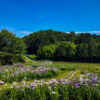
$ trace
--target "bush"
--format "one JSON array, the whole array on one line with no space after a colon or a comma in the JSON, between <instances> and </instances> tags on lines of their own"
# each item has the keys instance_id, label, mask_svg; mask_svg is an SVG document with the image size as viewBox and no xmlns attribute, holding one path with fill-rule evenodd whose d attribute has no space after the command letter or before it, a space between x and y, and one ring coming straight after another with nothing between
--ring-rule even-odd
<instances>
[{"instance_id":1,"label":"bush","mask_svg":"<svg viewBox=\"0 0 100 100\"><path fill-rule=\"evenodd\" d=\"M75 56L76 50L76 45L74 43L70 42L63 42L59 43L56 49L55 57L56 59L67 58L71 58Z\"/></svg>"},{"instance_id":2,"label":"bush","mask_svg":"<svg viewBox=\"0 0 100 100\"><path fill-rule=\"evenodd\" d=\"M16 37L17 36L13 34L7 30L2 30L0 33L0 51L2 52L6 52L11 53L15 55L16 54L23 54L25 51L25 44L23 40L23 39Z\"/></svg>"},{"instance_id":3,"label":"bush","mask_svg":"<svg viewBox=\"0 0 100 100\"><path fill-rule=\"evenodd\" d=\"M34 55L27 55L25 56L32 60L36 60L37 56L33 54Z\"/></svg>"},{"instance_id":4,"label":"bush","mask_svg":"<svg viewBox=\"0 0 100 100\"><path fill-rule=\"evenodd\" d=\"M16 55L9 53L4 52L0 52L0 64L3 65L8 64L12 64L18 62L23 62L24 60L21 55Z\"/></svg>"},{"instance_id":5,"label":"bush","mask_svg":"<svg viewBox=\"0 0 100 100\"><path fill-rule=\"evenodd\" d=\"M0 80L3 80L1 81L12 83L10 82L17 81L27 80L40 79L47 78L51 78L58 75L60 71L56 69L50 69L44 68L40 68L36 70L33 68L29 67L28 69L26 68L21 64L19 66L18 64L15 68L15 66L13 67L5 68L4 70L0 71Z\"/></svg>"},{"instance_id":6,"label":"bush","mask_svg":"<svg viewBox=\"0 0 100 100\"><path fill-rule=\"evenodd\" d=\"M49 59L54 57L54 54L56 49L56 45L50 44L51 45L47 45L42 47L38 50L38 53L37 53L40 58L42 58Z\"/></svg>"}]
</instances>

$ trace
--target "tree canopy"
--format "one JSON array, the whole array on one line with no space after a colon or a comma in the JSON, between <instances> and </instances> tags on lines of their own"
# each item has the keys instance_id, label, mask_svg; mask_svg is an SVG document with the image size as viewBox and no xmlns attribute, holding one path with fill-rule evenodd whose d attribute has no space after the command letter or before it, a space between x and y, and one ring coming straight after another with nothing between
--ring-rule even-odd
<instances>
[{"instance_id":1,"label":"tree canopy","mask_svg":"<svg viewBox=\"0 0 100 100\"><path fill-rule=\"evenodd\" d=\"M7 30L3 29L5 30L0 31L0 52L4 52L0 54L4 55L5 54L6 56L3 57L3 56L0 58L4 57L3 58L9 55L9 56L11 55L10 59L12 56L13 55L22 55L27 53L28 54L34 54L39 57L37 58L44 59L71 59L71 60L79 58L77 59L96 59L96 60L100 59L100 36L94 34L88 33L81 33L77 34L74 32L67 33L65 32L61 32L57 31L49 30L44 31L42 30L38 32L34 32L29 35L26 36L22 38L16 37L17 36ZM9 52L10 54L10 55L8 54Z\"/></svg>"},{"instance_id":2,"label":"tree canopy","mask_svg":"<svg viewBox=\"0 0 100 100\"><path fill-rule=\"evenodd\" d=\"M62 32L50 30L42 31L44 30L37 32L35 32L29 35L24 37L23 40L24 40L27 47L27 49L26 47L27 53L31 54L35 54L39 56L46 56L41 58L46 58L50 57L51 59L52 57L55 58L55 59L58 58L72 58L72 59L76 57L77 59L77 57L81 59L84 58L93 58L95 57L96 59L100 57L100 36L94 35L96 34L86 33L82 33L76 34L75 32L65 33L67 32ZM53 49L52 47L53 45ZM51 57L49 56L53 56Z\"/></svg>"},{"instance_id":3,"label":"tree canopy","mask_svg":"<svg viewBox=\"0 0 100 100\"><path fill-rule=\"evenodd\" d=\"M17 60L21 59L21 55L25 53L25 44L23 40L24 39L22 39L18 37L15 37L17 36L7 30L6 31L5 29L1 31L0 34L0 63L5 62L6 65L7 62L11 63L15 62L16 58Z\"/></svg>"},{"instance_id":4,"label":"tree canopy","mask_svg":"<svg viewBox=\"0 0 100 100\"><path fill-rule=\"evenodd\" d=\"M20 54L24 53L25 49L25 45L24 41L20 38L16 37L13 33L9 32L7 31L9 30L2 30L0 33L0 51L2 52L6 52L16 54Z\"/></svg>"}]
</instances>

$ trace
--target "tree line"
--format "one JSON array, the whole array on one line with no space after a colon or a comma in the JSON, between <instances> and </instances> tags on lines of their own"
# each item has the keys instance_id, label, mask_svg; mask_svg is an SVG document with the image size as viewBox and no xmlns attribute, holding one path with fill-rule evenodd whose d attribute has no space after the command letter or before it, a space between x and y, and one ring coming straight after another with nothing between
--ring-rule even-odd
<instances>
[{"instance_id":1,"label":"tree line","mask_svg":"<svg viewBox=\"0 0 100 100\"><path fill-rule=\"evenodd\" d=\"M23 57L22 56L25 52L25 48L26 48L25 44L22 38L16 37L17 36L7 30L5 29L4 29L0 31L0 65L5 64L12 64L17 62L24 61Z\"/></svg>"},{"instance_id":2,"label":"tree line","mask_svg":"<svg viewBox=\"0 0 100 100\"><path fill-rule=\"evenodd\" d=\"M27 48L26 49L28 54L35 54L37 55L39 59L47 59L58 60L62 60L79 61L99 61L100 55L100 37L95 34L87 33L81 33L77 34L74 32L67 33L63 32L56 31L50 30L46 30L48 31L43 31L35 32L29 35L24 37L23 39L25 43Z\"/></svg>"},{"instance_id":3,"label":"tree line","mask_svg":"<svg viewBox=\"0 0 100 100\"><path fill-rule=\"evenodd\" d=\"M5 29L0 31L0 62L1 64L10 63L15 63L20 61L24 61L23 56L25 54L29 54L33 55L33 54L37 55L37 59L44 59L59 60L76 61L95 61L99 62L100 60L100 36L94 34L88 33L81 33L77 34L74 32L67 33L63 32L56 31L50 30L49 30L34 32L28 35L23 37L23 38L18 37L12 33Z\"/></svg>"}]
</instances>

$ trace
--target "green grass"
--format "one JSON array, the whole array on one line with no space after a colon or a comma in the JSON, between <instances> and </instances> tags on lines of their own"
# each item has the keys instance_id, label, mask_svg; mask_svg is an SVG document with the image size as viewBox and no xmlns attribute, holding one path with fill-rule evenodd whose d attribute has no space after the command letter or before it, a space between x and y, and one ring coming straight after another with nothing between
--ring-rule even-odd
<instances>
[{"instance_id":1,"label":"green grass","mask_svg":"<svg viewBox=\"0 0 100 100\"><path fill-rule=\"evenodd\" d=\"M31 61L33 60L29 61L23 64L26 66L27 65L32 66L38 68L40 66L48 67L57 68L61 70L61 73L60 71L59 75L52 77L58 79L62 78L67 77L68 74L70 76L71 71L72 72L76 72L77 76L76 74L77 78L80 74L82 74L86 72L95 73L99 75L100 75L100 64L98 63L89 63L75 62L62 62L58 61L60 62L54 61L55 62L51 61L38 61L35 60Z\"/></svg>"},{"instance_id":2,"label":"green grass","mask_svg":"<svg viewBox=\"0 0 100 100\"><path fill-rule=\"evenodd\" d=\"M5 83L6 84L0 85L0 91L2 91L6 92L7 89L12 92L15 91L15 92L18 90L13 90L13 91L11 90L13 89L8 89L12 87L12 85L16 83L16 85L21 85L21 83L23 87L23 80L25 81L27 85L28 85L33 82L37 79L38 80L43 80L48 81L52 79L56 79L58 80L64 78L64 79L73 80L71 79L76 78L78 79L80 75L85 73L86 72L95 73L99 75L100 77L100 64L98 63L88 63L72 62L61 62L45 61L39 61L33 60L27 57L25 57L26 61L24 64L23 62L23 64L26 69L29 68L31 69L29 70L34 69L39 69L37 68L42 67L57 69L57 74L54 74L53 72L52 77L48 77L49 73L47 73L46 77L43 76L44 74L40 77L42 78L29 78L32 76L29 74L27 74L29 79L32 79L30 80L24 80L24 75L22 78L21 75L17 75L19 76L14 78L15 79L11 79L9 78L11 73L15 72L15 71L19 69L13 66L3 66L1 67L1 72L3 73L1 76L0 77L2 76L2 78L0 80L6 80ZM2 70L7 69L7 68L11 69L9 71L4 73L3 72ZM6 73L7 75L7 77L3 79L3 75L4 74L5 74ZM16 82L17 78L18 78L18 81L21 76L21 80ZM7 93L4 93L4 96L6 96L5 94ZM27 93L25 94L26 96L27 98ZM75 91L77 92L77 88ZM23 92L27 92L26 90ZM20 89L19 92L21 93ZM80 99L78 100L83 100L81 99ZM80 93L79 91L78 93ZM44 95L46 95L45 93ZM13 100L12 98L11 100ZM50 100L52 100L51 98ZM80 90L81 92L81 89ZM38 96L38 93L37 94ZM64 95L65 97L65 94Z\"/></svg>"},{"instance_id":3,"label":"green grass","mask_svg":"<svg viewBox=\"0 0 100 100\"><path fill-rule=\"evenodd\" d=\"M42 77L37 79L42 80L40 79L45 80L49 80L54 78L57 79L65 78L72 79L73 77L77 77L78 78L80 74L82 74L86 72L95 73L99 75L100 75L100 64L98 63L88 63L72 62L61 62L45 61L38 61L30 59L29 58L25 56L26 61L27 62L23 63L26 68L30 67L36 69L41 66L43 67L54 68L58 69L58 72L60 73L56 74L55 74L51 77L45 77L41 78L43 77L41 76ZM1 78L1 80L8 80L5 82L9 81L8 82L10 81L12 82L17 79L13 79L11 81L9 77L9 79L6 79ZM20 77L21 77L21 80L18 82L20 83L23 79L24 81L24 76L22 77L19 75L18 76L17 78L19 79L18 77ZM32 80L32 81L36 79L38 78L36 78L30 78L31 80L27 80L27 82L30 82ZM9 74L13 72L9 72L6 77L7 78L8 76L8 74ZM11 65L10 67L9 65L8 68L12 69ZM3 65L3 69L6 69L5 65L4 67ZM32 76L30 75L28 75L28 77Z\"/></svg>"},{"instance_id":4,"label":"green grass","mask_svg":"<svg viewBox=\"0 0 100 100\"><path fill-rule=\"evenodd\" d=\"M9 96L10 96L10 100L45 100L45 96L49 97L48 96L47 92L49 93L50 99L48 100L61 100L61 98L59 98L59 94L60 96L62 95L63 100L84 100L84 95L86 91L88 93L85 95L90 95L89 93L93 93L90 98L86 100L100 100L100 94L99 93L100 86L96 89L97 88L92 88L95 90L91 90L91 88L84 87L77 89L76 87L74 90L72 86L70 89L69 91L66 85L64 88L63 85L61 87L60 85L55 88L58 90L55 90L57 94L51 95L51 93L48 89L48 87L39 87L34 93L34 91L30 89L28 90L24 88L24 90L17 89L14 87L13 89L12 86L19 86L23 87L24 85L24 81L26 86L31 84L32 83L36 80L44 81L48 82L53 79L58 79L56 80L62 79L73 80L71 79L76 78L77 80L81 77L79 76L82 75L85 77L86 77L85 72L94 73L95 73L100 76L100 64L98 63L92 63L68 62L62 62L42 60L43 61L32 60L35 59L35 56L29 55L31 56L24 56L25 62L26 63L22 63L23 67L18 67L18 65L6 66L4 66L0 67L0 80L4 81L6 83L2 85L0 85L0 100L4 97L4 99L2 100L8 100ZM40 74L39 72L37 73L31 73L32 70L38 70L40 67L49 69L48 72L44 73L44 72ZM66 92L68 92L72 94L75 98L75 99L68 99L67 97L71 95L66 96ZM96 98L92 96L93 95L97 95L95 96L99 98L99 99L95 99ZM30 92L28 96L27 92ZM96 93L93 91L97 91ZM77 95L77 99L76 99L76 95ZM16 99L18 98L22 98L20 99ZM42 92L43 94L43 95L41 94ZM24 96L24 99L21 99L23 98ZM35 99L32 98L34 97ZM94 98L94 99L90 99L93 98ZM28 79L25 79L26 78Z\"/></svg>"}]
</instances>

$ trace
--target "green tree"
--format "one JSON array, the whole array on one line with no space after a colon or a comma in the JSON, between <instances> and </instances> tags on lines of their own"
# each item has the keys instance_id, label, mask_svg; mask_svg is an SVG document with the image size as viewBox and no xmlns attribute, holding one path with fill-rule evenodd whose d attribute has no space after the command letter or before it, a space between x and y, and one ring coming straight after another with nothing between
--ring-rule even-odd
<instances>
[{"instance_id":1,"label":"green tree","mask_svg":"<svg viewBox=\"0 0 100 100\"><path fill-rule=\"evenodd\" d=\"M70 42L61 42L56 49L56 53L55 56L58 57L67 57L65 58L69 57L73 57L75 55L76 51L76 45L74 43Z\"/></svg>"},{"instance_id":2,"label":"green tree","mask_svg":"<svg viewBox=\"0 0 100 100\"><path fill-rule=\"evenodd\" d=\"M37 54L37 51L40 47L51 44L54 44L60 41L64 41L65 39L64 33L63 32L59 32L51 30L46 30L48 31L42 31L36 32L24 37L25 38L23 38L26 44L28 53L34 54L33 53Z\"/></svg>"},{"instance_id":3,"label":"green tree","mask_svg":"<svg viewBox=\"0 0 100 100\"><path fill-rule=\"evenodd\" d=\"M2 30L0 33L0 51L5 52L16 54L20 54L24 53L25 48L25 44L23 40L22 39L17 37L13 34L10 32L7 31L9 30Z\"/></svg>"},{"instance_id":4,"label":"green tree","mask_svg":"<svg viewBox=\"0 0 100 100\"><path fill-rule=\"evenodd\" d=\"M25 45L25 44L21 38L15 37L17 38L15 38L11 40L11 44L9 45L8 52L15 54L24 54L25 52L25 48L26 50Z\"/></svg>"},{"instance_id":5,"label":"green tree","mask_svg":"<svg viewBox=\"0 0 100 100\"><path fill-rule=\"evenodd\" d=\"M40 58L42 58L49 59L54 57L54 54L56 49L56 45L52 44L48 45L46 45L40 48L37 53Z\"/></svg>"},{"instance_id":6,"label":"green tree","mask_svg":"<svg viewBox=\"0 0 100 100\"><path fill-rule=\"evenodd\" d=\"M75 39L75 43L77 44L84 43L88 43L92 36L90 33L81 33L77 35Z\"/></svg>"},{"instance_id":7,"label":"green tree","mask_svg":"<svg viewBox=\"0 0 100 100\"><path fill-rule=\"evenodd\" d=\"M89 48L88 53L90 58L98 56L98 42L94 39L92 37L88 43L88 50Z\"/></svg>"},{"instance_id":8,"label":"green tree","mask_svg":"<svg viewBox=\"0 0 100 100\"><path fill-rule=\"evenodd\" d=\"M77 48L76 56L80 57L84 58L82 57L86 58L90 55L88 55L89 50L88 52L89 48L88 50L88 44L84 43L82 43L78 45Z\"/></svg>"}]
</instances>

